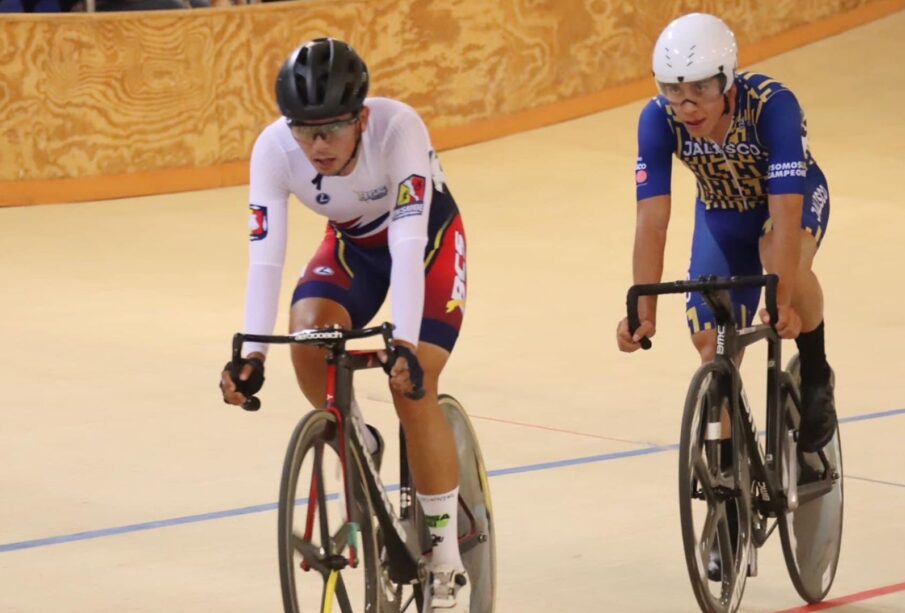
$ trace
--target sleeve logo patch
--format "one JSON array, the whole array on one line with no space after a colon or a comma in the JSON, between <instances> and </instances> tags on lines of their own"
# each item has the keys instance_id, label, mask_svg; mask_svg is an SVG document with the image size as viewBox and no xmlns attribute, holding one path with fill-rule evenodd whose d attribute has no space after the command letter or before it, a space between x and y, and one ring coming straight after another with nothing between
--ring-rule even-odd
<instances>
[{"instance_id":1,"label":"sleeve logo patch","mask_svg":"<svg viewBox=\"0 0 905 613\"><path fill-rule=\"evenodd\" d=\"M647 166L642 157L639 156L637 159L635 171L635 180L637 185L641 185L645 184L648 178Z\"/></svg>"},{"instance_id":2,"label":"sleeve logo patch","mask_svg":"<svg viewBox=\"0 0 905 613\"><path fill-rule=\"evenodd\" d=\"M397 207L424 203L424 197L426 182L425 178L419 175L411 175L400 184L397 199Z\"/></svg>"},{"instance_id":3,"label":"sleeve logo patch","mask_svg":"<svg viewBox=\"0 0 905 613\"><path fill-rule=\"evenodd\" d=\"M411 175L399 184L396 205L393 214L393 220L415 215L420 215L423 211L425 199L426 183L426 179L419 175Z\"/></svg>"},{"instance_id":4,"label":"sleeve logo patch","mask_svg":"<svg viewBox=\"0 0 905 613\"><path fill-rule=\"evenodd\" d=\"M254 204L249 205L251 211L248 224L250 232L249 237L251 241L257 241L266 238L268 231L268 226L267 207Z\"/></svg>"}]
</instances>

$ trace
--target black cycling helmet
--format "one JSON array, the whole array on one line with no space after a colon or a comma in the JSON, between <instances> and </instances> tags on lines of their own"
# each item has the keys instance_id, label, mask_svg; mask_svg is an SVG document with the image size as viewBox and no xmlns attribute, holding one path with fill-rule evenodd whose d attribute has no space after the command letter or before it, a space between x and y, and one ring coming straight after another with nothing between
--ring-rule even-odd
<instances>
[{"instance_id":1,"label":"black cycling helmet","mask_svg":"<svg viewBox=\"0 0 905 613\"><path fill-rule=\"evenodd\" d=\"M350 113L357 114L361 109L368 91L369 79L366 65L356 52L344 42L330 38L319 38L305 44L293 51L281 69L276 81L276 97L281 113L292 123L320 120Z\"/></svg>"}]
</instances>

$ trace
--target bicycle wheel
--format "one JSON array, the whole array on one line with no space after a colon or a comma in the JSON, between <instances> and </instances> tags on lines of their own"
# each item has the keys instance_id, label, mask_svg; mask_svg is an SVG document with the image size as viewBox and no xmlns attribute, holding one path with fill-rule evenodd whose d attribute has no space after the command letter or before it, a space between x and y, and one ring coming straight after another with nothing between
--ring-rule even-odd
<instances>
[{"instance_id":1,"label":"bicycle wheel","mask_svg":"<svg viewBox=\"0 0 905 613\"><path fill-rule=\"evenodd\" d=\"M751 495L752 487L746 439L739 415L733 415L730 420L733 453L729 467L720 460L720 411L729 404L728 387L723 385L719 366L711 363L701 366L692 379L685 402L679 452L679 494L680 516L686 563L693 591L702 611L716 613L734 612L739 606L746 582L751 551ZM712 551L718 554L721 580L713 582L707 576ZM731 534L730 513L736 523L736 535Z\"/></svg>"},{"instance_id":2,"label":"bicycle wheel","mask_svg":"<svg viewBox=\"0 0 905 613\"><path fill-rule=\"evenodd\" d=\"M477 438L471 423L462 405L450 395L439 395L439 404L449 423L454 435L458 452L460 496L468 510L459 505L458 524L462 559L472 583L471 602L470 609L472 613L492 613L494 609L496 581L495 541L492 504L488 478Z\"/></svg>"},{"instance_id":3,"label":"bicycle wheel","mask_svg":"<svg viewBox=\"0 0 905 613\"><path fill-rule=\"evenodd\" d=\"M373 506L367 492L360 485L359 476L363 468L356 446L346 445L346 451L353 502L349 505L352 517L348 517L344 492L336 416L326 411L313 411L304 417L294 430L286 453L280 489L278 521L278 547L281 583L284 609L287 613L385 611L390 608L378 608L378 602L382 597L376 532L373 526ZM345 564L354 554L357 563L355 567Z\"/></svg>"},{"instance_id":4,"label":"bicycle wheel","mask_svg":"<svg viewBox=\"0 0 905 613\"><path fill-rule=\"evenodd\" d=\"M792 582L800 596L809 603L819 602L827 595L833 583L839 559L841 546L844 498L843 485L843 466L840 434L837 426L836 434L823 450L833 475L832 490L818 497L806 501L801 486L798 491L802 501L798 508L778 518L784 558ZM796 459L799 467L799 474L809 471L818 478L826 471L818 454L797 453ZM783 401L787 422L793 430L798 428L799 415L790 390L785 388ZM800 384L800 367L799 358L796 354L787 365L787 385L793 385L796 391ZM783 461L788 461L788 454L784 454Z\"/></svg>"}]
</instances>

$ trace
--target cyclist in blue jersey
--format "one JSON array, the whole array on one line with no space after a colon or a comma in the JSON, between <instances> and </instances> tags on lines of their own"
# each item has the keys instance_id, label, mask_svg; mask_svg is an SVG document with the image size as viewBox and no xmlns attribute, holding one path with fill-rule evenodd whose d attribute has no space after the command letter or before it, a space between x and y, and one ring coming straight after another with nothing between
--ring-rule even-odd
<instances>
[{"instance_id":1,"label":"cyclist in blue jersey","mask_svg":"<svg viewBox=\"0 0 905 613\"><path fill-rule=\"evenodd\" d=\"M737 47L734 35L724 22L712 15L692 13L672 21L661 34L653 52L653 70L660 92L641 112L638 132L639 150L635 172L637 211L633 259L634 283L660 282L671 203L670 188L672 154L679 158L696 176L697 194L689 276L761 274L763 269L779 275L777 332L784 338L795 339L801 359L802 418L799 436L799 449L816 452L832 438L836 425L832 380L824 349L823 294L811 264L827 229L830 209L827 181L808 150L805 117L793 92L765 75L737 71ZM714 359L716 344L713 315L698 293L687 297L687 317L694 345L705 362ZM640 327L632 334L625 319L617 328L617 344L623 352L638 350L641 338L655 335L656 297L646 297L639 302ZM733 300L739 325L751 325L760 297L759 289L734 292ZM760 319L769 324L769 315L762 309Z\"/></svg>"}]
</instances>

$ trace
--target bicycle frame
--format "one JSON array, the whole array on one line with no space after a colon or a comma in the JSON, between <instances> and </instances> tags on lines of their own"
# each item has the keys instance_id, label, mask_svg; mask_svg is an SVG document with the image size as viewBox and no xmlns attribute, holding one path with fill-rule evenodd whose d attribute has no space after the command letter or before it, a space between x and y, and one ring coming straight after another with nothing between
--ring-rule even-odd
<instances>
[{"instance_id":1,"label":"bicycle frame","mask_svg":"<svg viewBox=\"0 0 905 613\"><path fill-rule=\"evenodd\" d=\"M781 451L779 447L784 442L784 427L781 410L781 340L770 325L761 324L739 329L734 320L727 290L706 290L701 291L703 298L715 314L717 341L715 363L729 383L730 410L732 414L742 416L740 423L748 425L744 431L754 480L764 484L767 496L763 497L769 503L766 508L758 509L762 515L771 516L785 512L788 505L787 494L783 487L781 467L778 462ZM757 427L745 394L736 360L744 348L761 340L767 340L766 450L759 444ZM766 539L768 533L758 536L758 547Z\"/></svg>"},{"instance_id":2,"label":"bicycle frame","mask_svg":"<svg viewBox=\"0 0 905 613\"><path fill-rule=\"evenodd\" d=\"M778 464L781 445L784 439L781 406L782 394L781 340L772 326L761 324L739 329L736 324L729 290L754 287L765 287L767 308L773 322L777 321L776 294L778 278L775 274L724 278L705 277L695 280L633 286L628 292L627 305L630 329L635 330L639 325L637 303L639 297L675 293L699 292L715 315L717 343L714 364L729 383L730 412L743 417L742 422L748 425L745 432L754 478L766 487L767 508L758 510L767 517L786 512L788 501L782 483L781 468ZM765 339L768 344L767 369L766 453L758 443L758 434L753 415L743 390L741 378L735 359L746 346ZM652 346L647 338L641 345L646 349Z\"/></svg>"},{"instance_id":3,"label":"bicycle frame","mask_svg":"<svg viewBox=\"0 0 905 613\"><path fill-rule=\"evenodd\" d=\"M749 425L746 437L751 456L755 478L765 485L768 494L759 501L768 503L757 510L767 517L794 510L800 505L824 494L832 488L832 475L829 471L830 465L822 449L818 454L825 471L825 479L799 486L796 479L789 479L787 489L783 485L783 468L778 462L781 455L781 447L785 442L787 424L783 423L782 394L784 385L781 362L781 339L771 326L761 324L739 329L735 324L727 291L703 291L702 295L715 314L717 322L717 348L715 362L721 366L725 375L730 377L732 411L745 417L744 423ZM734 360L744 348L763 339L767 340L766 452L757 444L758 435L752 412L743 389L739 370ZM790 386L785 389L800 413L801 403L797 390ZM790 457L787 461L797 463L797 457Z\"/></svg>"},{"instance_id":4,"label":"bicycle frame","mask_svg":"<svg viewBox=\"0 0 905 613\"><path fill-rule=\"evenodd\" d=\"M397 515L363 438L364 423L353 423L351 408L354 371L384 366L378 357L379 350L349 350L345 348L346 341L378 335L382 336L388 356L392 351L392 324L385 323L380 326L358 330L329 329L317 330L303 330L288 336L236 334L233 339L233 359L240 357L242 344L246 341L282 344L307 344L323 347L329 350L327 358L327 382L325 410L333 414L340 430L337 451L340 459L347 520L352 517L351 503L358 481L350 470L346 445L354 445L357 455L364 460L365 469L360 476L371 500L377 502L373 509L382 533L388 559L386 566L390 579L397 584L408 584L419 580L421 561L426 552L420 551L418 528L414 524L412 495L414 490L408 462L404 433L400 425L400 511ZM480 543L480 537L472 511L460 496L459 503L470 522L469 531L459 540L461 551L466 551ZM317 504L316 497L309 496L304 537L306 541L311 539ZM357 552L351 545L349 563L354 568L357 564ZM256 398L250 398L245 408L255 411L259 405Z\"/></svg>"},{"instance_id":5,"label":"bicycle frame","mask_svg":"<svg viewBox=\"0 0 905 613\"><path fill-rule=\"evenodd\" d=\"M798 450L794 437L802 404L794 377L800 372L800 362L793 361L785 372L781 365L781 338L769 324L738 328L729 291L737 288L766 287L766 306L772 322L778 321L776 303L776 275L725 278L703 277L697 280L633 286L627 296L628 323L633 334L639 327L638 300L640 296L699 291L715 318L716 352L712 362L697 369L687 396L680 449L680 494L683 498L680 509L687 567L695 596L703 610L737 609L747 576L757 576L757 549L763 545L775 528L779 527L787 569L798 593L809 602L818 602L827 594L835 574L841 534L841 491L824 506L818 499L841 485L841 453L837 437L833 450L834 466L822 448L815 456ZM766 451L759 445L757 428L744 390L738 364L744 348L761 340L767 340ZM723 410L731 414L733 446L732 475L724 478ZM731 499L742 500L745 511L735 516L749 523L750 532L732 534L728 508L718 507ZM826 541L807 532L797 533L797 518L813 521L816 513L832 532ZM698 534L691 499L707 499L706 534ZM711 555L717 554L721 579L719 595L712 593L710 565L700 556ZM707 476L698 473L693 448L706 455ZM650 349L650 339L641 339L640 346ZM729 547L733 542L746 549L740 551ZM713 540L713 530L719 530L718 541ZM709 552L699 547L706 542Z\"/></svg>"}]
</instances>

